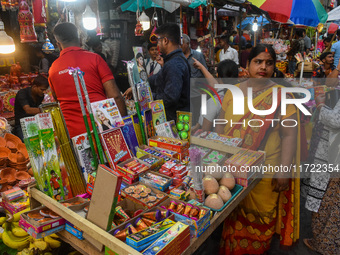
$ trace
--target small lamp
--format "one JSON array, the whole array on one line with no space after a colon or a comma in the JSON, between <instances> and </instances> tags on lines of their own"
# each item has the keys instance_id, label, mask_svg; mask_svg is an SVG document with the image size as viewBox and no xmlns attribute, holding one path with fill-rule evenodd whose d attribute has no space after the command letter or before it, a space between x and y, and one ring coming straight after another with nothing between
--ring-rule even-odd
<instances>
[{"instance_id":1,"label":"small lamp","mask_svg":"<svg viewBox=\"0 0 340 255\"><path fill-rule=\"evenodd\" d=\"M257 31L258 29L258 25L257 20L255 17L254 23L252 27L252 29L253 31Z\"/></svg>"},{"instance_id":2,"label":"small lamp","mask_svg":"<svg viewBox=\"0 0 340 255\"><path fill-rule=\"evenodd\" d=\"M15 50L15 45L13 40L12 37L8 36L4 29L4 24L2 20L0 18L0 54L6 54L13 53Z\"/></svg>"},{"instance_id":3,"label":"small lamp","mask_svg":"<svg viewBox=\"0 0 340 255\"><path fill-rule=\"evenodd\" d=\"M146 15L144 11L143 11L139 18L139 20L143 28L143 31L145 31L149 29L150 29L150 18Z\"/></svg>"},{"instance_id":4,"label":"small lamp","mask_svg":"<svg viewBox=\"0 0 340 255\"><path fill-rule=\"evenodd\" d=\"M86 7L82 17L83 23L84 28L87 30L93 30L97 28L97 18L95 14L91 9L89 5L86 5Z\"/></svg>"}]
</instances>

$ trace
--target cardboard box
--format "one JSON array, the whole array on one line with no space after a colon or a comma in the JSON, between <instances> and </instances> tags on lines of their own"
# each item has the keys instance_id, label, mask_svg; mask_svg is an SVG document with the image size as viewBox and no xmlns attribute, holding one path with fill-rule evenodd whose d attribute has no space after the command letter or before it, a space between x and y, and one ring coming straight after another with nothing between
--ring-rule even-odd
<instances>
[{"instance_id":1,"label":"cardboard box","mask_svg":"<svg viewBox=\"0 0 340 255\"><path fill-rule=\"evenodd\" d=\"M207 207L198 206L199 208L207 211L207 213L200 219L196 221L192 219L182 215L173 212L175 221L181 222L190 226L190 233L191 237L199 237L210 225L210 211ZM175 201L178 203L183 203L183 202L183 201L171 198L162 203L160 206L164 206L168 208L169 205L171 201ZM184 203L188 203L186 202L184 202Z\"/></svg>"},{"instance_id":2,"label":"cardboard box","mask_svg":"<svg viewBox=\"0 0 340 255\"><path fill-rule=\"evenodd\" d=\"M164 162L164 159L160 157L153 155L148 154L148 155L143 156L140 158L139 159L146 163L150 165L150 170L156 170L160 168ZM158 160L156 161L152 164L149 163L144 160L146 160L150 158L154 158Z\"/></svg>"},{"instance_id":3,"label":"cardboard box","mask_svg":"<svg viewBox=\"0 0 340 255\"><path fill-rule=\"evenodd\" d=\"M161 203L167 199L168 197L169 196L165 193L159 190L142 183L141 183L138 182L133 185L128 186L127 188L132 187L130 186L135 186L139 184L141 184L152 190L151 194L157 195L158 194L162 194L165 196L161 199L158 199L154 202L152 206L150 206L146 204L142 201L139 199L137 199L130 195L125 191L126 189L121 190L121 196L125 197L135 202L136 203L138 203L148 208L151 208Z\"/></svg>"},{"instance_id":4,"label":"cardboard box","mask_svg":"<svg viewBox=\"0 0 340 255\"><path fill-rule=\"evenodd\" d=\"M158 136L154 136L149 139L149 146L153 147L157 147L167 149L169 150L178 152L179 154L183 154L187 153L188 150L190 145L189 146L189 142L177 139L165 137ZM175 144L170 144L165 142L165 141L169 141L168 140L172 141ZM160 141L157 139L164 139L164 141Z\"/></svg>"},{"instance_id":5,"label":"cardboard box","mask_svg":"<svg viewBox=\"0 0 340 255\"><path fill-rule=\"evenodd\" d=\"M129 235L126 239L126 243L131 246L139 247L147 243L151 244L150 241L154 241L155 240L159 237L166 231L174 225L175 225L175 222L169 219L165 219L165 220L155 224L149 227L134 234ZM159 231L155 232L157 231L155 230L161 230ZM143 234L140 233L144 232L143 233Z\"/></svg>"},{"instance_id":6,"label":"cardboard box","mask_svg":"<svg viewBox=\"0 0 340 255\"><path fill-rule=\"evenodd\" d=\"M189 226L181 222L177 222L177 223L165 232L165 233L143 252L144 255L151 255L180 254L190 245Z\"/></svg>"},{"instance_id":7,"label":"cardboard box","mask_svg":"<svg viewBox=\"0 0 340 255\"><path fill-rule=\"evenodd\" d=\"M51 220L41 223L30 218L28 216L29 213L39 213L41 209L48 209L47 207L43 206L42 206L26 212L25 212L20 215L20 220L24 223L25 228L30 229L37 233L41 233L54 228L58 227L62 225L65 225L66 221L66 220L60 217L56 219L51 218Z\"/></svg>"},{"instance_id":8,"label":"cardboard box","mask_svg":"<svg viewBox=\"0 0 340 255\"><path fill-rule=\"evenodd\" d=\"M253 165L258 171L261 171L260 166L264 164L265 160L265 152L248 150L249 149L242 149L225 161L224 166L228 167L235 178L241 178L246 179L255 171L251 171L250 169Z\"/></svg>"},{"instance_id":9,"label":"cardboard box","mask_svg":"<svg viewBox=\"0 0 340 255\"><path fill-rule=\"evenodd\" d=\"M97 174L88 213L86 218L90 221L106 231L110 230L113 219L121 185L122 177L117 175L109 168L103 165L99 165L97 170ZM103 248L103 245L99 242L90 237L84 233L84 238L91 242L100 252Z\"/></svg>"},{"instance_id":10,"label":"cardboard box","mask_svg":"<svg viewBox=\"0 0 340 255\"><path fill-rule=\"evenodd\" d=\"M126 177L131 180L137 180L138 182L138 178L140 174L145 172L149 170L150 170L151 166L145 162L137 158L131 158L117 165L117 170L118 172ZM148 168L141 171L140 170L136 171L133 171L126 168L123 166L133 161L136 160L140 163L148 167Z\"/></svg>"},{"instance_id":11,"label":"cardboard box","mask_svg":"<svg viewBox=\"0 0 340 255\"><path fill-rule=\"evenodd\" d=\"M40 239L42 238L58 232L64 229L65 227L65 225L59 225L58 227L52 228L46 231L38 233L38 231L37 233L33 227L25 221L21 220L19 220L19 226L35 239Z\"/></svg>"},{"instance_id":12,"label":"cardboard box","mask_svg":"<svg viewBox=\"0 0 340 255\"><path fill-rule=\"evenodd\" d=\"M165 191L170 185L171 187L172 182L172 178L169 177L165 175L162 175L162 174L150 171L151 172L148 172L144 173L139 176L139 182L142 183L143 183L151 187L153 187L161 191ZM156 182L151 179L147 178L146 175L148 173L150 173L157 176L164 178L168 180L164 185L160 185L162 184Z\"/></svg>"},{"instance_id":13,"label":"cardboard box","mask_svg":"<svg viewBox=\"0 0 340 255\"><path fill-rule=\"evenodd\" d=\"M160 157L164 159L164 161L168 161L170 160L174 161L178 161L179 163L178 158L176 158L168 155L168 154L161 152L163 151L158 151L156 147L150 147L145 145L141 145L137 150L137 158L140 158L145 155L154 155ZM175 156L179 153L174 152L176 153ZM171 152L169 150L166 150L167 151ZM165 150L166 149L161 149L164 150L165 152ZM146 151L147 150L149 151Z\"/></svg>"},{"instance_id":14,"label":"cardboard box","mask_svg":"<svg viewBox=\"0 0 340 255\"><path fill-rule=\"evenodd\" d=\"M306 62L305 60L304 65L304 72L310 72L314 71L314 70L316 66L313 62ZM297 67L298 72L300 72L302 67L302 62L301 62L297 64L298 69Z\"/></svg>"}]
</instances>

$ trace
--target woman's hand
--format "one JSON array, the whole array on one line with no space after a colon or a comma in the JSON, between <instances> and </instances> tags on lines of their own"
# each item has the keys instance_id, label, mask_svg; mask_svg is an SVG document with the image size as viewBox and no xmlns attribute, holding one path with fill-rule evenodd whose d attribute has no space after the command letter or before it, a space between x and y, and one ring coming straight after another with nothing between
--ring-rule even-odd
<instances>
[{"instance_id":1,"label":"woman's hand","mask_svg":"<svg viewBox=\"0 0 340 255\"><path fill-rule=\"evenodd\" d=\"M201 63L196 59L193 57L192 58L194 61L193 66L197 69L201 70L203 68L201 67L205 67L201 64L203 63Z\"/></svg>"},{"instance_id":2,"label":"woman's hand","mask_svg":"<svg viewBox=\"0 0 340 255\"><path fill-rule=\"evenodd\" d=\"M132 97L132 88L129 88L124 92L123 97L127 99L131 99Z\"/></svg>"},{"instance_id":3,"label":"woman's hand","mask_svg":"<svg viewBox=\"0 0 340 255\"><path fill-rule=\"evenodd\" d=\"M161 66L162 68L164 65L164 60L159 54L156 58L157 64L158 62Z\"/></svg>"},{"instance_id":4,"label":"woman's hand","mask_svg":"<svg viewBox=\"0 0 340 255\"><path fill-rule=\"evenodd\" d=\"M287 178L287 175L285 175L282 173L276 173L273 178L272 181L273 191L275 192L279 192L287 190L289 187L289 182L290 178Z\"/></svg>"}]
</instances>

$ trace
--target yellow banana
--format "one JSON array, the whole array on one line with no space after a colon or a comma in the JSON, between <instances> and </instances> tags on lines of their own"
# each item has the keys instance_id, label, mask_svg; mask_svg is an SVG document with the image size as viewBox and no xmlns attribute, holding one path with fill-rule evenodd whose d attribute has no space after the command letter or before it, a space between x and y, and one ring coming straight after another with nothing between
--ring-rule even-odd
<instances>
[{"instance_id":1,"label":"yellow banana","mask_svg":"<svg viewBox=\"0 0 340 255\"><path fill-rule=\"evenodd\" d=\"M50 236L46 236L45 238L44 236L44 241L48 243L51 248L53 249L57 248L61 246L61 242L55 239L54 239Z\"/></svg>"},{"instance_id":2,"label":"yellow banana","mask_svg":"<svg viewBox=\"0 0 340 255\"><path fill-rule=\"evenodd\" d=\"M13 227L12 225L12 231L13 235L15 235L17 237L27 237L29 235L26 231L19 227Z\"/></svg>"},{"instance_id":3,"label":"yellow banana","mask_svg":"<svg viewBox=\"0 0 340 255\"><path fill-rule=\"evenodd\" d=\"M34 245L41 251L43 251L47 249L48 247L48 243L42 240L38 240L40 241L34 241Z\"/></svg>"},{"instance_id":4,"label":"yellow banana","mask_svg":"<svg viewBox=\"0 0 340 255\"><path fill-rule=\"evenodd\" d=\"M21 250L27 247L29 247L28 246L30 242L30 236L26 237L21 237L21 238L14 236L10 230L6 230L6 228L2 235L2 239L4 244L9 247L14 249Z\"/></svg>"},{"instance_id":5,"label":"yellow banana","mask_svg":"<svg viewBox=\"0 0 340 255\"><path fill-rule=\"evenodd\" d=\"M6 222L6 217L0 217L0 225L1 225Z\"/></svg>"},{"instance_id":6,"label":"yellow banana","mask_svg":"<svg viewBox=\"0 0 340 255\"><path fill-rule=\"evenodd\" d=\"M50 235L49 236L54 239L58 239L60 237L54 233Z\"/></svg>"},{"instance_id":7,"label":"yellow banana","mask_svg":"<svg viewBox=\"0 0 340 255\"><path fill-rule=\"evenodd\" d=\"M14 222L18 222L20 220L20 216L21 214L30 210L29 206L28 208L27 208L24 210L17 213L13 215L13 220Z\"/></svg>"}]
</instances>

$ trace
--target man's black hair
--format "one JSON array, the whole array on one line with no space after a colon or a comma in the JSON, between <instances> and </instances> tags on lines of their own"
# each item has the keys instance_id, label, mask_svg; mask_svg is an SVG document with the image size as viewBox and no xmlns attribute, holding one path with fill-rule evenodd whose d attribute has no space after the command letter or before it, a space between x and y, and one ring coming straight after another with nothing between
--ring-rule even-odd
<instances>
[{"instance_id":1,"label":"man's black hair","mask_svg":"<svg viewBox=\"0 0 340 255\"><path fill-rule=\"evenodd\" d=\"M297 30L296 31L296 35L299 37L303 37L303 30L299 29Z\"/></svg>"},{"instance_id":2,"label":"man's black hair","mask_svg":"<svg viewBox=\"0 0 340 255\"><path fill-rule=\"evenodd\" d=\"M226 35L224 35L220 37L220 40L222 40L229 44L229 40L230 36Z\"/></svg>"},{"instance_id":3,"label":"man's black hair","mask_svg":"<svg viewBox=\"0 0 340 255\"><path fill-rule=\"evenodd\" d=\"M61 23L55 26L53 30L53 33L54 35L60 43L68 43L72 42L79 41L78 35L78 31L76 26L72 23L64 22L66 23Z\"/></svg>"},{"instance_id":4,"label":"man's black hair","mask_svg":"<svg viewBox=\"0 0 340 255\"><path fill-rule=\"evenodd\" d=\"M332 39L333 38L329 36L325 38L324 37L323 42L331 42Z\"/></svg>"},{"instance_id":5,"label":"man's black hair","mask_svg":"<svg viewBox=\"0 0 340 255\"><path fill-rule=\"evenodd\" d=\"M333 55L333 53L331 52L325 52L320 55L320 60L322 61L324 59L329 55Z\"/></svg>"},{"instance_id":6,"label":"man's black hair","mask_svg":"<svg viewBox=\"0 0 340 255\"><path fill-rule=\"evenodd\" d=\"M41 75L39 75L35 78L34 79L32 83L32 86L35 85L38 87L49 87L49 83L47 78L44 76L40 74Z\"/></svg>"},{"instance_id":7,"label":"man's black hair","mask_svg":"<svg viewBox=\"0 0 340 255\"><path fill-rule=\"evenodd\" d=\"M245 47L247 48L245 49L249 49L252 48L252 44L251 43L247 43Z\"/></svg>"},{"instance_id":8,"label":"man's black hair","mask_svg":"<svg viewBox=\"0 0 340 255\"><path fill-rule=\"evenodd\" d=\"M180 28L177 24L173 23L166 23L168 24L164 24L158 28L157 29L155 32L157 35L166 37L168 39L174 44L176 45L180 45Z\"/></svg>"},{"instance_id":9,"label":"man's black hair","mask_svg":"<svg viewBox=\"0 0 340 255\"><path fill-rule=\"evenodd\" d=\"M157 44L151 43L149 43L147 48L149 52L150 48L155 47L157 47Z\"/></svg>"}]
</instances>

